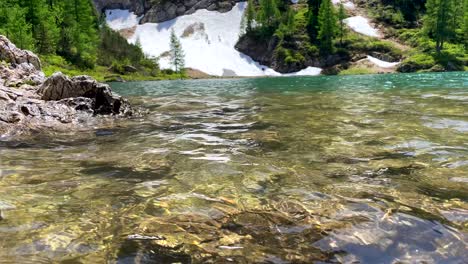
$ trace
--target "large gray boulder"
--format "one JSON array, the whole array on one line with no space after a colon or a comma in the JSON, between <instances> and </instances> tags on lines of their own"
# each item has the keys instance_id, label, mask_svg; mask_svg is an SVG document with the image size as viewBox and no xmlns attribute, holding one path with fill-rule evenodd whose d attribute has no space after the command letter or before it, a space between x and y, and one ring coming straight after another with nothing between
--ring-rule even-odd
<instances>
[{"instance_id":1,"label":"large gray boulder","mask_svg":"<svg viewBox=\"0 0 468 264\"><path fill-rule=\"evenodd\" d=\"M59 72L54 74L45 81L37 92L41 95L41 99L47 101L56 101L64 99L82 97L92 99L94 112L96 114L113 114L117 115L122 114L128 114L130 110L128 102L119 96L113 95L110 87L106 84L100 83L88 76L79 76L70 78Z\"/></svg>"}]
</instances>

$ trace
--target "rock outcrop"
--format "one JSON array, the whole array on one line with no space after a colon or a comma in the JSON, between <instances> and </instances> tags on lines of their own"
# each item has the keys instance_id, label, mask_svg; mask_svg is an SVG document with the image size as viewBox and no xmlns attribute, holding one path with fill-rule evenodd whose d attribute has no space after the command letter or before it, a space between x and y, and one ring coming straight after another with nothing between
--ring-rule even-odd
<instances>
[{"instance_id":1,"label":"rock outcrop","mask_svg":"<svg viewBox=\"0 0 468 264\"><path fill-rule=\"evenodd\" d=\"M179 16L191 14L200 9L207 9L211 11L216 10L220 12L228 12L234 7L236 3L243 0L141 0L137 1L127 0L94 0L96 9L101 12L107 9L128 9L135 13L139 16L143 16L140 22L143 23L158 23L173 19Z\"/></svg>"},{"instance_id":2,"label":"rock outcrop","mask_svg":"<svg viewBox=\"0 0 468 264\"><path fill-rule=\"evenodd\" d=\"M129 114L131 110L127 101L119 96L113 95L109 85L99 83L90 77L88 76L79 76L71 78L71 79L59 72L53 75L45 81L39 89L37 93L41 94L41 99L47 101L55 101L73 98L84 98L91 99L90 104L85 107L85 109L92 109L95 114L107 115L112 114L116 115L123 114ZM80 107L84 107L81 104Z\"/></svg>"},{"instance_id":3,"label":"rock outcrop","mask_svg":"<svg viewBox=\"0 0 468 264\"><path fill-rule=\"evenodd\" d=\"M89 126L98 126L96 115L127 116L132 115L132 109L126 100L112 93L108 85L99 83L90 77L84 76L69 78L61 73L56 73L47 79L41 69L40 59L32 52L19 49L4 36L0 36L0 137L48 131L68 131Z\"/></svg>"},{"instance_id":4,"label":"rock outcrop","mask_svg":"<svg viewBox=\"0 0 468 264\"><path fill-rule=\"evenodd\" d=\"M240 38L235 47L240 52L247 55L261 64L268 66L278 72L283 73L289 73L296 72L308 67L317 67L326 69L345 62L349 61L350 57L346 54L337 54L326 56L319 56L310 52L304 48L301 41L291 41L289 44L289 52L292 51L297 54L299 54L298 58L287 59L292 54L284 54L277 48L280 41L277 37L274 36L267 40L260 39L247 35L245 35Z\"/></svg>"},{"instance_id":5,"label":"rock outcrop","mask_svg":"<svg viewBox=\"0 0 468 264\"><path fill-rule=\"evenodd\" d=\"M34 66L35 69L39 71L41 70L41 64L39 59L37 55L36 55L30 51L26 50L22 50L18 48L12 43L4 36L0 35L0 61L5 61L12 64L16 65L24 63L28 63Z\"/></svg>"}]
</instances>

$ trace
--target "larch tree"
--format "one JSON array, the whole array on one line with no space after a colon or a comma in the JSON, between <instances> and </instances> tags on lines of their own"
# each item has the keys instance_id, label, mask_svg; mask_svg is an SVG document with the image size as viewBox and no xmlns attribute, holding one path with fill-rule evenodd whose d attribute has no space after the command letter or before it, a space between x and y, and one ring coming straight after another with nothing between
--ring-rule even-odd
<instances>
[{"instance_id":1,"label":"larch tree","mask_svg":"<svg viewBox=\"0 0 468 264\"><path fill-rule=\"evenodd\" d=\"M342 2L340 2L339 7L338 14L339 26L339 30L340 44L342 47L343 43L343 39L345 32L346 29L344 23L344 19L346 19L346 12L344 6Z\"/></svg>"},{"instance_id":2,"label":"larch tree","mask_svg":"<svg viewBox=\"0 0 468 264\"><path fill-rule=\"evenodd\" d=\"M464 34L465 48L467 51L468 49L468 0L465 0L464 3L464 20L462 28Z\"/></svg>"},{"instance_id":3,"label":"larch tree","mask_svg":"<svg viewBox=\"0 0 468 264\"><path fill-rule=\"evenodd\" d=\"M263 27L272 28L276 27L279 21L280 16L280 12L278 8L277 1L275 0L260 0L259 22L261 23Z\"/></svg>"},{"instance_id":4,"label":"larch tree","mask_svg":"<svg viewBox=\"0 0 468 264\"><path fill-rule=\"evenodd\" d=\"M318 33L319 29L318 20L319 12L322 1L323 0L308 0L308 10L307 17L308 15L307 27L307 31L311 42L316 43L318 39Z\"/></svg>"},{"instance_id":5,"label":"larch tree","mask_svg":"<svg viewBox=\"0 0 468 264\"><path fill-rule=\"evenodd\" d=\"M174 30L172 28L170 39L170 54L171 64L174 68L175 72L182 74L184 70L185 66L185 55L181 45L180 41L176 35Z\"/></svg>"},{"instance_id":6,"label":"larch tree","mask_svg":"<svg viewBox=\"0 0 468 264\"><path fill-rule=\"evenodd\" d=\"M455 26L452 19L455 14L455 5L454 0L428 0L426 4L427 13L424 22L425 29L429 36L435 40L436 44L436 51L439 55L443 49L445 42L451 37L455 34L456 24Z\"/></svg>"},{"instance_id":7,"label":"larch tree","mask_svg":"<svg viewBox=\"0 0 468 264\"><path fill-rule=\"evenodd\" d=\"M26 10L17 5L11 7L6 14L7 16L7 24L5 30L7 37L13 42L21 49L25 49L34 50L34 39L32 33L32 29L31 25L26 22Z\"/></svg>"},{"instance_id":8,"label":"larch tree","mask_svg":"<svg viewBox=\"0 0 468 264\"><path fill-rule=\"evenodd\" d=\"M245 15L246 13L246 32L248 33L252 31L256 14L255 9L255 5L253 0L248 0L247 9Z\"/></svg>"},{"instance_id":9,"label":"larch tree","mask_svg":"<svg viewBox=\"0 0 468 264\"><path fill-rule=\"evenodd\" d=\"M336 16L333 5L331 0L323 0L320 7L318 20L319 26L318 38L320 42L320 46L322 53L329 54L333 52L333 40L334 40L337 28L337 21Z\"/></svg>"},{"instance_id":10,"label":"larch tree","mask_svg":"<svg viewBox=\"0 0 468 264\"><path fill-rule=\"evenodd\" d=\"M54 14L54 8L48 5L44 4L39 6L38 5L36 12L39 22L33 26L33 33L36 40L36 44L37 52L44 54L50 54L55 53L55 48L57 44L59 37L60 31L56 23L58 19Z\"/></svg>"}]
</instances>

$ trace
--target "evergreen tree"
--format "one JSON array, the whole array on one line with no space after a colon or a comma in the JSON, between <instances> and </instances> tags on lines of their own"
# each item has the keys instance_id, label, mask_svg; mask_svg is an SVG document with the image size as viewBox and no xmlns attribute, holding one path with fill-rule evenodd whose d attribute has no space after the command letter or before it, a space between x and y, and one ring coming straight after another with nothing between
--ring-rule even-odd
<instances>
[{"instance_id":1,"label":"evergreen tree","mask_svg":"<svg viewBox=\"0 0 468 264\"><path fill-rule=\"evenodd\" d=\"M25 49L34 50L34 39L32 33L32 29L31 24L26 22L26 10L17 5L14 5L8 9L5 30L7 37L21 49Z\"/></svg>"},{"instance_id":2,"label":"evergreen tree","mask_svg":"<svg viewBox=\"0 0 468 264\"><path fill-rule=\"evenodd\" d=\"M253 0L248 0L247 9L245 12L246 18L246 33L252 32L254 20L256 15L255 12L255 6Z\"/></svg>"},{"instance_id":3,"label":"evergreen tree","mask_svg":"<svg viewBox=\"0 0 468 264\"><path fill-rule=\"evenodd\" d=\"M443 49L444 43L451 37L455 34L456 27L453 22L453 17L455 13L455 7L454 0L428 0L426 4L427 12L425 19L425 26L426 30L430 37L436 41L436 50L439 54Z\"/></svg>"},{"instance_id":4,"label":"evergreen tree","mask_svg":"<svg viewBox=\"0 0 468 264\"><path fill-rule=\"evenodd\" d=\"M322 1L323 0L308 0L308 14L307 29L309 37L311 41L312 42L316 43L318 39L318 29L319 31L318 22L319 11Z\"/></svg>"},{"instance_id":5,"label":"evergreen tree","mask_svg":"<svg viewBox=\"0 0 468 264\"><path fill-rule=\"evenodd\" d=\"M60 31L56 24L58 19L55 15L56 10L55 10L48 5L43 4L38 6L36 12L39 22L33 26L33 31L36 42L37 52L44 54L50 54L55 53L56 47L59 37Z\"/></svg>"},{"instance_id":6,"label":"evergreen tree","mask_svg":"<svg viewBox=\"0 0 468 264\"><path fill-rule=\"evenodd\" d=\"M345 32L345 28L344 21L342 20L346 19L346 12L344 6L342 2L340 2L338 13L339 27L339 33L340 41L340 45L343 45L343 39Z\"/></svg>"},{"instance_id":7,"label":"evergreen tree","mask_svg":"<svg viewBox=\"0 0 468 264\"><path fill-rule=\"evenodd\" d=\"M319 24L319 30L318 37L320 41L320 45L322 53L328 54L333 52L333 40L335 36L337 28L337 21L336 16L333 5L331 0L323 0L320 8L318 20Z\"/></svg>"},{"instance_id":8,"label":"evergreen tree","mask_svg":"<svg viewBox=\"0 0 468 264\"><path fill-rule=\"evenodd\" d=\"M184 70L185 66L185 56L183 51L182 46L173 29L172 28L170 39L170 55L171 63L174 68L175 72L180 73L182 74Z\"/></svg>"},{"instance_id":9,"label":"evergreen tree","mask_svg":"<svg viewBox=\"0 0 468 264\"><path fill-rule=\"evenodd\" d=\"M278 8L276 0L260 0L259 21L262 25L263 27L270 28L275 28L279 25L280 12Z\"/></svg>"},{"instance_id":10,"label":"evergreen tree","mask_svg":"<svg viewBox=\"0 0 468 264\"><path fill-rule=\"evenodd\" d=\"M292 8L288 8L286 12L285 19L286 17L285 21L286 25L292 30L294 30L295 26L295 13L293 9Z\"/></svg>"},{"instance_id":11,"label":"evergreen tree","mask_svg":"<svg viewBox=\"0 0 468 264\"><path fill-rule=\"evenodd\" d=\"M465 0L464 3L464 8L463 6L464 14L464 21L462 27L462 29L464 36L465 49L468 50L468 0Z\"/></svg>"}]
</instances>

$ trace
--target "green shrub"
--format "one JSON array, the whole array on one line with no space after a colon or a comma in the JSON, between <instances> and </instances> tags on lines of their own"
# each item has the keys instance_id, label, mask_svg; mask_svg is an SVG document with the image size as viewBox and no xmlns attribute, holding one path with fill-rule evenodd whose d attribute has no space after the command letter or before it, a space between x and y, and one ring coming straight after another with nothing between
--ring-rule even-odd
<instances>
[{"instance_id":1,"label":"green shrub","mask_svg":"<svg viewBox=\"0 0 468 264\"><path fill-rule=\"evenodd\" d=\"M422 70L426 70L432 68L436 63L435 59L430 55L423 53L418 53L404 60L399 66L397 70L401 72L414 72Z\"/></svg>"}]
</instances>

